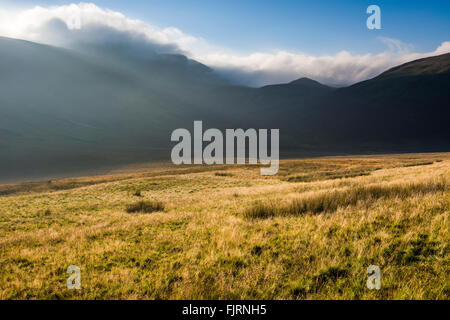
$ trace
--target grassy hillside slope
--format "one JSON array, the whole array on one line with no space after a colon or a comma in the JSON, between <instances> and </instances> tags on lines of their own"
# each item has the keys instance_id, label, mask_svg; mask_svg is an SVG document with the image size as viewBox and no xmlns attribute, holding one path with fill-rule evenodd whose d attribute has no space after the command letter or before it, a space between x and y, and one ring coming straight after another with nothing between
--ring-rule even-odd
<instances>
[{"instance_id":1,"label":"grassy hillside slope","mask_svg":"<svg viewBox=\"0 0 450 320\"><path fill-rule=\"evenodd\" d=\"M282 161L279 176L262 177L255 166L201 166L175 169L170 168L98 177L89 177L29 184L0 186L0 299L259 299L448 299L450 295L449 279L450 253L450 154L443 153L379 156L337 157ZM371 264L379 265L382 273L382 289L371 291L366 287L366 269ZM81 268L81 291L66 289L67 267L73 264Z\"/></svg>"}]
</instances>

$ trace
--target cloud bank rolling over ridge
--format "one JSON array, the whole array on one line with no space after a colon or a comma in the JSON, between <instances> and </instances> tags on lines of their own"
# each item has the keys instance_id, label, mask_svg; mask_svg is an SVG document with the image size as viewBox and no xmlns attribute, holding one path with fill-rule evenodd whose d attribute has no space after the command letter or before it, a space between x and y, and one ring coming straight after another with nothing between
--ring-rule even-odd
<instances>
[{"instance_id":1,"label":"cloud bank rolling over ridge","mask_svg":"<svg viewBox=\"0 0 450 320\"><path fill-rule=\"evenodd\" d=\"M353 54L344 50L333 55L319 56L281 50L270 52L257 52L249 54L240 54L229 49L214 45L204 39L187 34L176 28L160 28L145 22L127 17L121 13L101 8L91 3L82 3L63 6L47 7L35 7L31 9L14 11L0 9L0 36L16 38L65 47L75 48L81 44L112 43L122 45L135 46L137 51L141 45L158 53L180 53L205 64L233 79L236 83L255 86L286 82L302 77L308 77L330 85L347 85L371 78L394 66L417 59L450 52L450 41L443 42L432 52L421 53L413 52L410 46L395 39L379 38L386 46L386 50L381 53Z\"/></svg>"}]
</instances>

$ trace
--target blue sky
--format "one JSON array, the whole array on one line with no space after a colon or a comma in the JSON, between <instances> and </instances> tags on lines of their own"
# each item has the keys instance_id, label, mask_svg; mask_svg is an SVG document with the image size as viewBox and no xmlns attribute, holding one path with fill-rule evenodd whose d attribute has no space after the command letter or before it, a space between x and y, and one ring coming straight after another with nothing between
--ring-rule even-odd
<instances>
[{"instance_id":1,"label":"blue sky","mask_svg":"<svg viewBox=\"0 0 450 320\"><path fill-rule=\"evenodd\" d=\"M434 50L442 41L450 40L450 0L416 1L412 0L380 1L333 1L329 0L321 1L280 0L276 1L254 0L178 0L130 0L126 1L112 0L95 0L91 1L101 7L119 11L132 18L136 18L160 27L177 27L185 33L206 39L210 43L229 48L241 53L279 49L318 55L333 54L342 50L346 50L358 54L382 52L386 47L377 37L385 37L397 39L411 46L412 51L422 52ZM69 4L78 1L45 0L41 1L17 0L0 0L0 7L25 7ZM370 3L380 5L382 16L382 30L367 30L365 23L367 16L365 10Z\"/></svg>"},{"instance_id":2,"label":"blue sky","mask_svg":"<svg viewBox=\"0 0 450 320\"><path fill-rule=\"evenodd\" d=\"M435 0L431 1L399 0L384 1L276 0L178 0L91 0L81 4L75 1L59 0L32 1L28 0L0 0L0 35L59 46L70 46L75 41L118 41L114 37L106 39L110 33L99 33L95 26L101 26L111 31L141 36L142 41L147 41L166 50L170 47L192 59L203 63L243 84L255 86L292 81L301 77L308 77L329 85L347 85L371 78L392 67L417 59L450 52L450 1ZM366 26L368 15L365 10L373 3L381 8L381 30L369 30ZM64 23L70 31L62 37L56 38L45 26L51 19L58 19L64 22L59 28L65 28ZM74 16L79 20L79 28L72 25Z\"/></svg>"}]
</instances>

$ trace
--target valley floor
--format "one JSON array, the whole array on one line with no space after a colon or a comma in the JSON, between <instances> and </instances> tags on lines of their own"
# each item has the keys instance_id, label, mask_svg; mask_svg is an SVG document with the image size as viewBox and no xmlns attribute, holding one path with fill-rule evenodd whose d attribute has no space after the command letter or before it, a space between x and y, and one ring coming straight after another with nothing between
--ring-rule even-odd
<instances>
[{"instance_id":1,"label":"valley floor","mask_svg":"<svg viewBox=\"0 0 450 320\"><path fill-rule=\"evenodd\" d=\"M450 299L450 153L420 154L334 157L282 161L278 176L263 177L256 166L202 166L182 168L160 168L132 173L0 186L0 299ZM81 290L69 290L66 285L67 267L76 264L81 270ZM369 290L366 285L368 265L378 265L381 270L381 290Z\"/></svg>"}]
</instances>

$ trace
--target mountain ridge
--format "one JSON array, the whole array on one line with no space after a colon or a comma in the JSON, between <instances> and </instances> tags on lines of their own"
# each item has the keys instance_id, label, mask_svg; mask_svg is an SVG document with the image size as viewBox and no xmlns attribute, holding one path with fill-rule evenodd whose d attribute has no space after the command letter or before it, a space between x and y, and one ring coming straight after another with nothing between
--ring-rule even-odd
<instances>
[{"instance_id":1,"label":"mountain ridge","mask_svg":"<svg viewBox=\"0 0 450 320\"><path fill-rule=\"evenodd\" d=\"M333 88L307 78L300 78L285 84L277 84L256 88L231 85L208 67L181 55L154 54L148 60L143 54L137 57L121 50L104 55L110 48L95 48L86 53L27 41L0 37L0 148L2 155L0 162L0 176L35 175L65 173L75 169L82 170L127 163L170 159L170 133L177 128L191 128L194 120L203 120L205 126L220 128L280 128L280 147L282 152L292 150L307 153L376 152L380 151L425 150L431 146L438 151L450 151L450 130L444 121L449 117L450 93L450 54L416 60L390 69L374 78L344 88Z\"/></svg>"}]
</instances>

